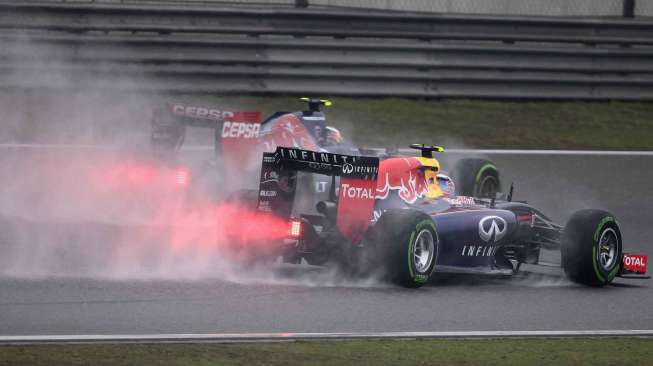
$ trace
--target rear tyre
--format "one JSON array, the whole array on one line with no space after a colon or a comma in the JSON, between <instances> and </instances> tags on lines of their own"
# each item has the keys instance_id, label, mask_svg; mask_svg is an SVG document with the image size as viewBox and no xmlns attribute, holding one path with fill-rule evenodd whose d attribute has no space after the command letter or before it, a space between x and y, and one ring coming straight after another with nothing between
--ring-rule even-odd
<instances>
[{"instance_id":1,"label":"rear tyre","mask_svg":"<svg viewBox=\"0 0 653 366\"><path fill-rule=\"evenodd\" d=\"M438 255L439 241L435 225L431 217L421 211L407 210L388 210L381 217L374 228L375 234L374 245L376 249L377 263L382 266L389 281L402 286L413 288L420 287L429 281L434 270Z\"/></svg>"},{"instance_id":2,"label":"rear tyre","mask_svg":"<svg viewBox=\"0 0 653 366\"><path fill-rule=\"evenodd\" d=\"M618 223L613 215L608 212L599 210L582 210L575 213L568 221L563 231L561 243L562 266L568 278L575 282L590 286L604 286L610 283L620 270L622 253L622 239Z\"/></svg>"},{"instance_id":3,"label":"rear tyre","mask_svg":"<svg viewBox=\"0 0 653 366\"><path fill-rule=\"evenodd\" d=\"M479 198L494 198L496 194L501 188L499 172L495 164L488 160L477 158L466 158L458 161L455 166L453 173L454 181L456 185L456 194L463 196L467 196Z\"/></svg>"}]
</instances>

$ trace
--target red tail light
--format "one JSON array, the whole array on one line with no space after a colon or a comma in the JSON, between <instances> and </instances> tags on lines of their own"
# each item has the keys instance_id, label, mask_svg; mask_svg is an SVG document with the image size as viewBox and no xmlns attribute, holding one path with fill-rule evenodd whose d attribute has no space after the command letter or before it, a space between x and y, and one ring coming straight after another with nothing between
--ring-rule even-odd
<instances>
[{"instance_id":1,"label":"red tail light","mask_svg":"<svg viewBox=\"0 0 653 366\"><path fill-rule=\"evenodd\" d=\"M175 178L175 183L179 186L180 186L184 187L188 185L190 177L188 176L190 175L188 171L183 169L180 169L176 171Z\"/></svg>"},{"instance_id":2,"label":"red tail light","mask_svg":"<svg viewBox=\"0 0 653 366\"><path fill-rule=\"evenodd\" d=\"M303 222L299 219L291 219L289 223L289 236L296 239L300 238L302 234L303 230Z\"/></svg>"}]
</instances>

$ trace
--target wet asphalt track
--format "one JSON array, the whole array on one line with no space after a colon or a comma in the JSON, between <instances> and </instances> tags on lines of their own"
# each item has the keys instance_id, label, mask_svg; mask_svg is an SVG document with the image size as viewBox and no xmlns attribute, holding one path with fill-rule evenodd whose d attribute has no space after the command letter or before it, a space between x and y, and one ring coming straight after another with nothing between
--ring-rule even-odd
<instances>
[{"instance_id":1,"label":"wet asphalt track","mask_svg":"<svg viewBox=\"0 0 653 366\"><path fill-rule=\"evenodd\" d=\"M417 290L378 286L367 287L360 284L335 284L316 281L318 285L304 286L293 276L321 278L313 271L284 271L276 276L282 284L235 283L214 279L192 281L146 280L119 281L77 278L40 279L0 278L0 335L40 334L88 334L240 332L341 332L386 331L540 330L653 329L653 293L650 280L632 281L617 280L616 285L601 289L587 288L568 283L555 268L537 268L535 273L510 279L467 277L440 277L433 285ZM528 200L562 223L574 209L596 207L612 211L621 222L626 248L653 253L653 216L650 211L653 206L653 157L606 156L492 156L502 171L504 183L515 182L515 199Z\"/></svg>"}]
</instances>

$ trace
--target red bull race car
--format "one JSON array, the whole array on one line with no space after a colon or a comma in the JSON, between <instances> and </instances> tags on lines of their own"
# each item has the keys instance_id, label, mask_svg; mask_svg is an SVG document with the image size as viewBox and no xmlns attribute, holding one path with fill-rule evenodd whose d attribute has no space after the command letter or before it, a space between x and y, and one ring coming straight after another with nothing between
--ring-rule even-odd
<instances>
[{"instance_id":1,"label":"red bull race car","mask_svg":"<svg viewBox=\"0 0 653 366\"><path fill-rule=\"evenodd\" d=\"M380 155L376 156L351 155L281 146L263 154L259 188L249 202L260 214L273 216L288 224L287 234L281 239L267 239L245 240L241 245L260 259L282 257L285 263L299 263L304 261L312 265L334 265L353 275L363 276L378 275L394 283L408 287L418 287L426 283L438 272L511 275L519 271L522 264L539 264L541 250L561 251L561 265L569 279L590 286L606 286L616 278L647 278L647 255L624 252L620 227L614 215L603 210L581 210L572 215L564 226L554 223L536 208L526 203L512 201L512 190L501 197L479 198L457 194L454 180L442 171L439 161L432 156L444 149L439 146L410 145L419 152L419 156ZM316 201L310 185L303 184L312 176L327 177L326 197ZM252 222L248 229L258 233L263 228Z\"/></svg>"}]
</instances>

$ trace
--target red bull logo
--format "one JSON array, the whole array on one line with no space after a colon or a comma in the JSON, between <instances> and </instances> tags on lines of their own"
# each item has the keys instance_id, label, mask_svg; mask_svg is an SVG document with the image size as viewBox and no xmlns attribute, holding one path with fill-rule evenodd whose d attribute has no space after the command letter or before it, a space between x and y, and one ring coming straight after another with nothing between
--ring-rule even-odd
<instances>
[{"instance_id":1,"label":"red bull logo","mask_svg":"<svg viewBox=\"0 0 653 366\"><path fill-rule=\"evenodd\" d=\"M398 191L398 195L401 199L410 204L414 203L417 199L423 197L428 191L428 186L423 173L418 168L422 166L421 162L417 158L409 157L404 158L395 158L382 161L379 168L379 176L376 193L376 199L386 199L391 191Z\"/></svg>"}]
</instances>

